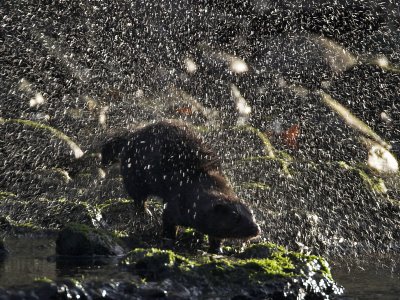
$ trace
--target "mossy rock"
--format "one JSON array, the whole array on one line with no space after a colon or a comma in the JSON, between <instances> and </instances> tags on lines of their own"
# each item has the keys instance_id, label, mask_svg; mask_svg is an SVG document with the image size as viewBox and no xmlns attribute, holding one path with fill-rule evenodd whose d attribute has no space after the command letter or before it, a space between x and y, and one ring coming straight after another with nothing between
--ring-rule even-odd
<instances>
[{"instance_id":1,"label":"mossy rock","mask_svg":"<svg viewBox=\"0 0 400 300\"><path fill-rule=\"evenodd\" d=\"M254 295L251 297L270 298L280 298L296 299L305 295L320 300L335 294L339 296L344 290L334 282L327 262L321 257L288 251L283 247L268 243L262 243L250 246L238 255L227 257L208 255L186 257L168 250L153 249L136 249L130 252L122 264L129 267L130 271L146 280L155 281L161 281L167 279L183 283L186 287L191 286L201 287L208 286L207 291L203 288L200 292L207 296L220 295L231 295L237 293L241 295Z\"/></svg>"},{"instance_id":2,"label":"mossy rock","mask_svg":"<svg viewBox=\"0 0 400 300\"><path fill-rule=\"evenodd\" d=\"M117 238L102 230L93 228L86 225L75 223L71 223L66 225L64 229L61 230L56 241L56 252L58 255L81 256L91 256L95 255L112 256L119 256L124 254L124 250Z\"/></svg>"},{"instance_id":3,"label":"mossy rock","mask_svg":"<svg viewBox=\"0 0 400 300\"><path fill-rule=\"evenodd\" d=\"M145 249L143 248L137 248L129 253L128 257L125 259L124 264L129 266L130 264L131 268L129 268L142 277L154 280L166 277L169 274L174 271L179 273L182 269L186 268L193 263L184 257L177 254L170 250L162 250L154 248Z\"/></svg>"},{"instance_id":4,"label":"mossy rock","mask_svg":"<svg viewBox=\"0 0 400 300\"><path fill-rule=\"evenodd\" d=\"M284 247L271 243L261 243L257 244L254 244L250 246L245 249L240 253L237 256L242 259L267 259L272 257L276 253L285 253L286 251Z\"/></svg>"},{"instance_id":5,"label":"mossy rock","mask_svg":"<svg viewBox=\"0 0 400 300\"><path fill-rule=\"evenodd\" d=\"M10 192L2 191L0 191L0 201L1 201L8 198L14 198L16 195Z\"/></svg>"}]
</instances>

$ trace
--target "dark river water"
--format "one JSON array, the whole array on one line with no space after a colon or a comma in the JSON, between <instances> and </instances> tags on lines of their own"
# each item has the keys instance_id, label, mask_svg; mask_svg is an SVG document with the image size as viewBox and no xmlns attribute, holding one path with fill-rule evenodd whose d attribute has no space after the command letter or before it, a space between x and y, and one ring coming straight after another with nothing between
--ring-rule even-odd
<instances>
[{"instance_id":1,"label":"dark river water","mask_svg":"<svg viewBox=\"0 0 400 300\"><path fill-rule=\"evenodd\" d=\"M36 279L45 278L54 280L70 278L83 279L128 279L133 276L126 272L119 269L117 260L80 262L74 261L55 261L54 257L55 251L55 243L54 239L34 237L36 238L6 238L6 243L11 253L8 258L0 262L0 287L29 284ZM344 286L346 294L338 299L400 299L400 254L390 258L381 258L371 257L360 259L350 259L331 262L333 276L337 282Z\"/></svg>"},{"instance_id":2,"label":"dark river water","mask_svg":"<svg viewBox=\"0 0 400 300\"><path fill-rule=\"evenodd\" d=\"M53 280L57 280L73 278L80 280L85 279L100 279L104 278L123 279L128 279L130 274L119 269L117 259L111 259L91 260L86 258L81 261L64 259L66 260L55 259L55 240L47 238L6 238L5 242L11 254L3 261L0 261L0 286L7 287L32 283L34 280L46 278Z\"/></svg>"}]
</instances>

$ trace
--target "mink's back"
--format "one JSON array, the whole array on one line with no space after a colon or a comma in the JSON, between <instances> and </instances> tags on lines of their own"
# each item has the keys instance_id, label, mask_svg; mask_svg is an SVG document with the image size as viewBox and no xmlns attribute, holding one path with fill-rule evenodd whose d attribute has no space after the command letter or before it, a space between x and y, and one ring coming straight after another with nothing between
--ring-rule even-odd
<instances>
[{"instance_id":1,"label":"mink's back","mask_svg":"<svg viewBox=\"0 0 400 300\"><path fill-rule=\"evenodd\" d=\"M148 125L136 131L127 138L127 143L121 157L121 168L122 174L126 181L127 186L131 186L136 189L136 194L141 192L140 198L153 194L153 195L163 197L171 190L175 187L181 187L183 184L190 183L203 175L207 176L208 173L214 171L219 172L221 168L219 159L209 146L202 141L193 131L189 126L183 123L175 121L164 121Z\"/></svg>"},{"instance_id":2,"label":"mink's back","mask_svg":"<svg viewBox=\"0 0 400 300\"><path fill-rule=\"evenodd\" d=\"M220 169L220 162L213 150L198 137L189 126L184 123L173 121L164 121L149 125L136 131L128 140L125 152L125 157L135 158L139 163L158 164L166 169L192 170L193 171L204 172Z\"/></svg>"}]
</instances>

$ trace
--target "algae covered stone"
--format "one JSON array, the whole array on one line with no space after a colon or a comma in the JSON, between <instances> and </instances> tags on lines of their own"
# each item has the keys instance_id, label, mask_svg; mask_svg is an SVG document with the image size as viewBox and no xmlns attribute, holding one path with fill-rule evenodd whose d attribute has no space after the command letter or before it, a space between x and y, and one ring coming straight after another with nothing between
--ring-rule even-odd
<instances>
[{"instance_id":1,"label":"algae covered stone","mask_svg":"<svg viewBox=\"0 0 400 300\"><path fill-rule=\"evenodd\" d=\"M170 275L172 271L176 273L180 273L182 269L183 270L195 264L188 259L180 255L176 254L170 250L164 250L153 248L146 249L142 248L137 248L130 252L124 261L123 264L130 267L131 270L141 276L150 279L158 279Z\"/></svg>"},{"instance_id":2,"label":"algae covered stone","mask_svg":"<svg viewBox=\"0 0 400 300\"><path fill-rule=\"evenodd\" d=\"M56 253L60 255L82 256L89 255L120 256L124 254L124 249L116 238L110 234L102 230L92 228L86 225L74 223L70 223L61 230L56 241Z\"/></svg>"},{"instance_id":3,"label":"algae covered stone","mask_svg":"<svg viewBox=\"0 0 400 300\"><path fill-rule=\"evenodd\" d=\"M276 299L286 298L291 299L305 299L310 296L314 299L326 299L333 295L340 295L344 290L333 281L328 264L322 257L303 254L286 250L284 247L269 243L261 243L252 245L239 254L233 256L195 255L184 256L177 254L170 250L150 249L136 249L130 252L122 264L129 267L130 271L146 280L160 282L168 280L182 284L189 290L195 290L204 297L230 297L234 295Z\"/></svg>"}]
</instances>

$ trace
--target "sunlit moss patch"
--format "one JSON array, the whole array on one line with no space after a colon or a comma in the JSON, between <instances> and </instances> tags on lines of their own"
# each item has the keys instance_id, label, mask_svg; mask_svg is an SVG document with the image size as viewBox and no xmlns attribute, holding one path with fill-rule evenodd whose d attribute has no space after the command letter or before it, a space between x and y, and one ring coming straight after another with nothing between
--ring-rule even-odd
<instances>
[{"instance_id":1,"label":"sunlit moss patch","mask_svg":"<svg viewBox=\"0 0 400 300\"><path fill-rule=\"evenodd\" d=\"M132 272L151 280L161 279L165 276L171 277L178 277L184 280L191 280L204 281L216 285L261 286L275 282L284 282L295 279L300 280L313 277L332 283L332 278L329 267L326 261L321 257L303 254L286 250L284 247L269 243L262 243L252 245L237 255L229 256L202 255L186 257L169 250L162 250L153 248L147 249L139 248L130 252L122 264L128 266Z\"/></svg>"},{"instance_id":2,"label":"sunlit moss patch","mask_svg":"<svg viewBox=\"0 0 400 300\"><path fill-rule=\"evenodd\" d=\"M387 191L384 180L381 178L367 173L362 167L352 166L343 162L339 162L339 166L344 169L352 171L356 173L371 190L380 193L386 193Z\"/></svg>"}]
</instances>

